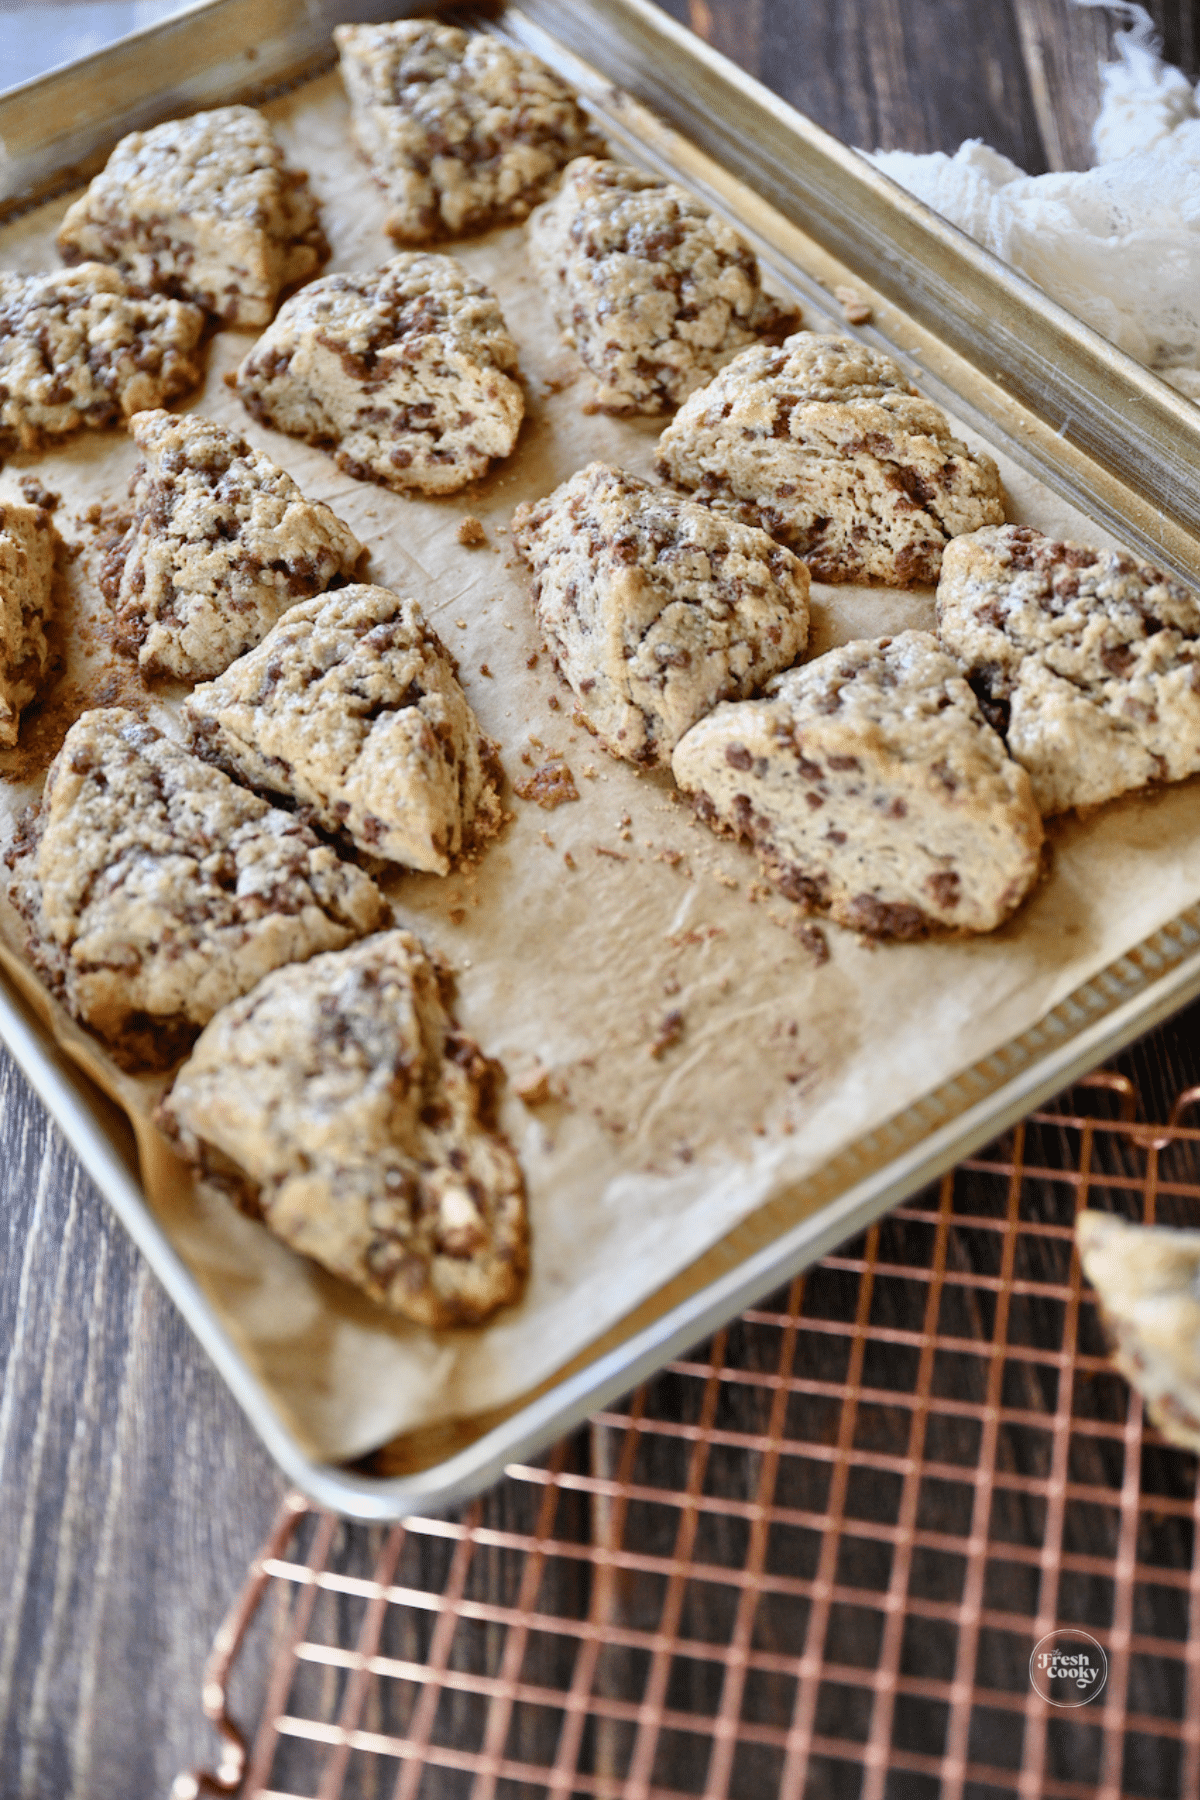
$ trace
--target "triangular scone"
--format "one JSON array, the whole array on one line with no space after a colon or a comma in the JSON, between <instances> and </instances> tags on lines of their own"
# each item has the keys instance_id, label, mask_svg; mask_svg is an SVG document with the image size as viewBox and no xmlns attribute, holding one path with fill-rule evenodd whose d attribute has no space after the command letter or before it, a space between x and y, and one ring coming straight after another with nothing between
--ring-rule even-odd
<instances>
[{"instance_id":1,"label":"triangular scone","mask_svg":"<svg viewBox=\"0 0 1200 1800\"><path fill-rule=\"evenodd\" d=\"M290 299L236 371L236 389L251 415L273 428L330 450L339 466L357 479L430 493L449 493L484 475L492 459L506 457L514 447L524 412L524 393L516 380L518 353L493 293L448 256L408 252L369 272L332 274L311 283Z\"/></svg>"},{"instance_id":2,"label":"triangular scone","mask_svg":"<svg viewBox=\"0 0 1200 1800\"><path fill-rule=\"evenodd\" d=\"M594 405L605 411L654 413L675 408L742 347L762 338L780 339L799 324L797 310L763 293L756 256L742 236L681 187L611 161L583 156L568 166L558 193L536 211L529 223L530 248L561 332L597 381Z\"/></svg>"},{"instance_id":3,"label":"triangular scone","mask_svg":"<svg viewBox=\"0 0 1200 1800\"><path fill-rule=\"evenodd\" d=\"M86 712L71 729L48 775L43 797L7 855L15 874L10 896L30 926L29 952L38 969L74 1016L102 1036L125 1067L166 1067L178 1057L217 1010L279 965L347 944L389 922L391 911L370 877L342 861L294 816L271 807L125 709Z\"/></svg>"},{"instance_id":4,"label":"triangular scone","mask_svg":"<svg viewBox=\"0 0 1200 1800\"><path fill-rule=\"evenodd\" d=\"M227 324L244 327L264 326L272 317L280 291L313 275L329 254L305 173L288 168L267 119L256 109L239 105L203 112L128 135L118 143L104 169L68 210L56 239L65 263L90 260L118 266L138 290L169 294L195 303Z\"/></svg>"},{"instance_id":5,"label":"triangular scone","mask_svg":"<svg viewBox=\"0 0 1200 1800\"><path fill-rule=\"evenodd\" d=\"M1136 1225L1113 1215L1086 1208L1077 1215L1076 1234L1083 1271L1095 1289L1115 1365L1144 1397L1151 1418L1170 1440L1200 1454L1200 1231Z\"/></svg>"},{"instance_id":6,"label":"triangular scone","mask_svg":"<svg viewBox=\"0 0 1200 1800\"><path fill-rule=\"evenodd\" d=\"M260 646L190 696L184 707L197 750L254 787L292 797L321 827L345 833L360 849L406 867L445 874L459 855L496 833L500 823L496 746L483 735L456 676L456 664L415 603L379 587L354 584L290 609Z\"/></svg>"},{"instance_id":7,"label":"triangular scone","mask_svg":"<svg viewBox=\"0 0 1200 1800\"><path fill-rule=\"evenodd\" d=\"M99 429L123 423L138 411L162 406L197 385L202 375L200 344L206 321L200 308L174 299L136 294L119 271L95 262L47 274L0 273L0 458L15 450L35 451L83 427Z\"/></svg>"},{"instance_id":8,"label":"triangular scone","mask_svg":"<svg viewBox=\"0 0 1200 1800\"><path fill-rule=\"evenodd\" d=\"M744 697L799 655L807 642L809 577L804 564L764 533L602 463L590 464L540 502L516 509L512 540L532 567L536 613L557 664L609 752L637 764L665 763L682 734L721 700Z\"/></svg>"},{"instance_id":9,"label":"triangular scone","mask_svg":"<svg viewBox=\"0 0 1200 1800\"><path fill-rule=\"evenodd\" d=\"M938 629L945 647L958 659L1014 758L1028 770L1043 815L1094 804L1148 783L1178 780L1200 770L1200 601L1179 582L1126 554L1055 541L1028 527L1007 526L966 536L947 549L938 591Z\"/></svg>"},{"instance_id":10,"label":"triangular scone","mask_svg":"<svg viewBox=\"0 0 1200 1800\"><path fill-rule=\"evenodd\" d=\"M770 877L788 897L871 936L909 938L936 926L974 933L993 930L1017 907L1038 876L1043 833L1026 774L1008 757L957 667L929 633L906 632L894 638L849 643L777 678L768 698L721 706L692 729L677 746L671 764L679 787L693 795L697 813L718 830L749 840Z\"/></svg>"},{"instance_id":11,"label":"triangular scone","mask_svg":"<svg viewBox=\"0 0 1200 1800\"><path fill-rule=\"evenodd\" d=\"M130 430L143 455L132 483L132 522L108 556L102 584L115 608L115 641L149 673L192 681L210 679L262 639L278 618L299 600L324 591L333 580L351 576L363 552L357 538L326 504L307 500L289 475L240 436L197 414L175 415L159 410L135 415Z\"/></svg>"},{"instance_id":12,"label":"triangular scone","mask_svg":"<svg viewBox=\"0 0 1200 1800\"><path fill-rule=\"evenodd\" d=\"M160 1108L159 1120L206 1173L294 1248L365 1290L374 1300L417 1322L434 1327L473 1324L517 1296L528 1259L523 1177L511 1147L493 1126L493 1067L447 1013L436 970L411 934L391 930L346 950L275 972L212 1019Z\"/></svg>"},{"instance_id":13,"label":"triangular scone","mask_svg":"<svg viewBox=\"0 0 1200 1800\"><path fill-rule=\"evenodd\" d=\"M692 394L660 438L656 466L660 475L722 510L765 528L807 562L813 578L827 583L874 582L903 586L936 582L945 544L958 534L1003 521L1005 504L995 462L955 438L940 407L918 395L899 366L889 357L851 340L799 332L778 348L758 344L740 353L706 387Z\"/></svg>"},{"instance_id":14,"label":"triangular scone","mask_svg":"<svg viewBox=\"0 0 1200 1800\"><path fill-rule=\"evenodd\" d=\"M40 506L9 500L0 502L0 746L10 747L17 744L21 711L34 698L50 660L46 626L50 614L56 554L60 541L49 512Z\"/></svg>"},{"instance_id":15,"label":"triangular scone","mask_svg":"<svg viewBox=\"0 0 1200 1800\"><path fill-rule=\"evenodd\" d=\"M433 19L419 18L374 25L341 25L333 31L351 107L351 131L391 204L386 230L400 244L419 244L523 218L551 185L559 169L579 153L605 151L570 89L531 52L484 33L470 33Z\"/></svg>"}]
</instances>

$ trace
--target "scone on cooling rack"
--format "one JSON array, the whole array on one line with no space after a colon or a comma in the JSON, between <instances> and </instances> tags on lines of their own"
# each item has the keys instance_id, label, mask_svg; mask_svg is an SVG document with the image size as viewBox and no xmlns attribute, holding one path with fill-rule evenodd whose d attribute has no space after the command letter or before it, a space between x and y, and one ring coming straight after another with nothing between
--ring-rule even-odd
<instances>
[{"instance_id":1,"label":"scone on cooling rack","mask_svg":"<svg viewBox=\"0 0 1200 1800\"><path fill-rule=\"evenodd\" d=\"M516 379L518 354L493 293L448 256L406 252L371 272L326 275L291 298L236 371L235 386L245 406L259 422L327 449L347 474L398 489L435 494L453 492L484 474L492 460L505 457L513 450L524 412L524 395Z\"/></svg>"},{"instance_id":2,"label":"scone on cooling rack","mask_svg":"<svg viewBox=\"0 0 1200 1800\"><path fill-rule=\"evenodd\" d=\"M190 681L210 679L255 645L290 606L352 575L364 552L360 542L327 505L306 499L288 474L240 436L197 414L177 415L159 409L135 415L130 429L142 455L132 483L132 517L127 531L110 547L101 582L114 608L115 641L148 673Z\"/></svg>"},{"instance_id":3,"label":"scone on cooling rack","mask_svg":"<svg viewBox=\"0 0 1200 1800\"><path fill-rule=\"evenodd\" d=\"M399 244L420 244L522 219L547 191L563 165L582 153L604 154L604 142L593 132L571 89L529 51L427 17L374 25L341 25L333 32L351 108L353 135L391 206L386 229Z\"/></svg>"},{"instance_id":4,"label":"scone on cooling rack","mask_svg":"<svg viewBox=\"0 0 1200 1800\"><path fill-rule=\"evenodd\" d=\"M15 450L36 451L84 427L99 429L127 422L136 412L162 406L196 386L202 375L200 347L206 321L202 310L187 302L136 293L119 271L92 261L69 270L45 274L0 273L0 459Z\"/></svg>"},{"instance_id":5,"label":"scone on cooling rack","mask_svg":"<svg viewBox=\"0 0 1200 1800\"><path fill-rule=\"evenodd\" d=\"M814 579L829 583L879 583L898 586L936 583L945 545L958 534L1003 521L1004 503L997 465L956 438L939 406L918 395L894 359L851 340L799 331L778 348L759 344L742 351L705 387L692 394L660 438L655 466L662 477L731 516L762 526L806 561Z\"/></svg>"},{"instance_id":6,"label":"scone on cooling rack","mask_svg":"<svg viewBox=\"0 0 1200 1800\"><path fill-rule=\"evenodd\" d=\"M1171 1441L1200 1454L1200 1231L1138 1225L1114 1215L1086 1208L1077 1214L1076 1235L1083 1271L1095 1290L1115 1366L1144 1397L1151 1419Z\"/></svg>"},{"instance_id":7,"label":"scone on cooling rack","mask_svg":"<svg viewBox=\"0 0 1200 1800\"><path fill-rule=\"evenodd\" d=\"M1013 912L1038 878L1043 831L1028 779L986 721L961 672L929 633L911 632L847 644L777 678L767 698L722 705L692 728L676 747L671 765L680 788L692 795L698 815L720 832L745 839L756 850L766 874L788 897L872 937L911 939L936 927L974 933L992 931Z\"/></svg>"},{"instance_id":8,"label":"scone on cooling rack","mask_svg":"<svg viewBox=\"0 0 1200 1800\"><path fill-rule=\"evenodd\" d=\"M290 609L261 644L212 682L195 689L184 706L197 751L254 788L288 796L325 830L344 833L360 850L413 869L446 874L457 859L479 847L500 828L501 812L497 747L483 734L456 676L455 662L416 604L379 587L354 584Z\"/></svg>"},{"instance_id":9,"label":"scone on cooling rack","mask_svg":"<svg viewBox=\"0 0 1200 1800\"><path fill-rule=\"evenodd\" d=\"M475 1324L519 1294L528 1256L524 1187L517 1159L493 1118L493 1067L449 1015L437 971L414 936L395 930L267 976L252 992L226 1006L209 1024L159 1110L159 1120L201 1170L291 1246L362 1289L380 1304L420 1324L439 1327Z\"/></svg>"},{"instance_id":10,"label":"scone on cooling rack","mask_svg":"<svg viewBox=\"0 0 1200 1800\"><path fill-rule=\"evenodd\" d=\"M746 696L802 653L807 640L809 578L804 564L761 531L607 465L593 462L540 502L520 506L513 518L513 542L532 568L536 615L556 662L601 740L613 755L641 764L667 763L682 734L720 701Z\"/></svg>"},{"instance_id":11,"label":"scone on cooling rack","mask_svg":"<svg viewBox=\"0 0 1200 1800\"><path fill-rule=\"evenodd\" d=\"M295 817L270 806L124 708L88 711L71 728L47 778L42 800L7 854L14 878L9 894L29 927L29 954L44 979L74 1016L104 1039L122 1066L161 1068L176 1060L216 1011L277 966L346 944L390 922L390 909L372 879L341 860Z\"/></svg>"},{"instance_id":12,"label":"scone on cooling rack","mask_svg":"<svg viewBox=\"0 0 1200 1800\"><path fill-rule=\"evenodd\" d=\"M56 557L60 541L49 512L40 506L10 500L0 501L0 748L17 744L22 709L34 699L47 669L50 653L46 627L50 616Z\"/></svg>"},{"instance_id":13,"label":"scone on cooling rack","mask_svg":"<svg viewBox=\"0 0 1200 1800\"><path fill-rule=\"evenodd\" d=\"M764 294L755 253L741 235L679 186L607 160L584 156L569 164L557 194L536 211L529 223L530 248L564 340L574 348L596 382L595 407L609 412L654 413L676 408L740 349L760 339L779 340L799 325L798 310Z\"/></svg>"},{"instance_id":14,"label":"scone on cooling rack","mask_svg":"<svg viewBox=\"0 0 1200 1800\"><path fill-rule=\"evenodd\" d=\"M1029 772L1035 797L1043 815L1096 804L1149 783L1177 781L1200 770L1200 600L1182 584L1127 554L1056 541L1028 527L1008 526L976 532L949 547L938 589L938 630L945 647L959 661L1014 758Z\"/></svg>"},{"instance_id":15,"label":"scone on cooling rack","mask_svg":"<svg viewBox=\"0 0 1200 1800\"><path fill-rule=\"evenodd\" d=\"M238 105L200 113L128 135L119 142L102 171L66 213L56 242L69 265L89 260L117 266L134 288L191 301L227 325L254 328L271 319L281 291L314 275L329 255L306 174L288 167L267 119L254 108Z\"/></svg>"}]
</instances>

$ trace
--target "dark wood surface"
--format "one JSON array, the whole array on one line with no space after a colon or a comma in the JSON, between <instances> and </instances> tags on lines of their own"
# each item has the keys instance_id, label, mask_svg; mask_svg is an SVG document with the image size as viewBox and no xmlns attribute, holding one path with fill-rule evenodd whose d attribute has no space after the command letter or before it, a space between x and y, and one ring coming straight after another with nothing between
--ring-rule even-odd
<instances>
[{"instance_id":1,"label":"dark wood surface","mask_svg":"<svg viewBox=\"0 0 1200 1800\"><path fill-rule=\"evenodd\" d=\"M166 1794L178 1769L214 1753L199 1711L201 1673L210 1640L274 1514L284 1485L181 1321L92 1189L8 1058L0 1054L0 1800L144 1800ZM1041 0L665 0L669 10L851 145L953 150L964 137L981 136L1031 172L1086 165L1088 135L1098 102L1097 59L1112 42L1108 13ZM1184 1084L1200 1081L1200 1009L1193 1008L1122 1058L1155 1115ZM1167 53L1200 76L1200 4L1195 0L1158 0L1150 8L1165 36ZM242 1669L239 1693L245 1717L257 1716L268 1645L264 1640Z\"/></svg>"}]
</instances>

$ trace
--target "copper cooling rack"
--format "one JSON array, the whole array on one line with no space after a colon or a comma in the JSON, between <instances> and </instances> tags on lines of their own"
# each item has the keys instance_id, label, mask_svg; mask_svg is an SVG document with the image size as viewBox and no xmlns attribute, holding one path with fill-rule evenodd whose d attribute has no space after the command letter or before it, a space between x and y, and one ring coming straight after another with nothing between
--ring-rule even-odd
<instances>
[{"instance_id":1,"label":"copper cooling rack","mask_svg":"<svg viewBox=\"0 0 1200 1800\"><path fill-rule=\"evenodd\" d=\"M1199 1092L1181 1094L1166 1126L1137 1125L1137 1095L1125 1077L1101 1073L1005 1137L532 1465L512 1466L494 1492L450 1519L413 1518L393 1529L348 1525L290 1498L214 1646L204 1707L223 1735L223 1761L215 1775L179 1778L176 1797L235 1792L250 1800L583 1796L661 1800L689 1794L750 1800L1117 1800L1193 1800L1200 1791L1200 1559L1196 1558L1197 1462L1143 1424L1141 1404L1110 1367L1072 1242L1075 1211L1086 1204L1152 1222L1200 1224L1200 1131L1183 1124ZM1108 1685L1088 1706L1049 1706L1028 1680L1032 1646L1058 1626L1084 1627L1107 1652ZM270 1673L261 1721L247 1749L230 1719L230 1689L257 1636Z\"/></svg>"}]
</instances>

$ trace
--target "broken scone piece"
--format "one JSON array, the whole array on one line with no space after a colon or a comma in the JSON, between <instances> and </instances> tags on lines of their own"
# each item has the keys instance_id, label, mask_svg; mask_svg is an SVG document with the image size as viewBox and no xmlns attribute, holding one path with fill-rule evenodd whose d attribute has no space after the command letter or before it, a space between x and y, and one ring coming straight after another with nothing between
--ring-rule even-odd
<instances>
[{"instance_id":1,"label":"broken scone piece","mask_svg":"<svg viewBox=\"0 0 1200 1800\"><path fill-rule=\"evenodd\" d=\"M607 160L584 156L569 165L557 194L536 211L529 225L530 249L562 334L597 381L594 405L602 411L652 413L673 409L708 380L736 351L760 338L781 338L799 325L797 310L763 294L755 252L737 232L680 187Z\"/></svg>"},{"instance_id":2,"label":"broken scone piece","mask_svg":"<svg viewBox=\"0 0 1200 1800\"><path fill-rule=\"evenodd\" d=\"M581 152L605 150L569 88L532 53L483 33L472 34L430 18L371 25L341 25L333 31L351 107L353 136L392 206L385 228L398 243L418 244L524 218L552 183L560 168Z\"/></svg>"},{"instance_id":3,"label":"broken scone piece","mask_svg":"<svg viewBox=\"0 0 1200 1800\"><path fill-rule=\"evenodd\" d=\"M0 748L17 744L21 711L35 696L46 671L50 655L46 629L50 614L56 556L60 541L49 512L42 507L10 500L0 501Z\"/></svg>"},{"instance_id":4,"label":"broken scone piece","mask_svg":"<svg viewBox=\"0 0 1200 1800\"><path fill-rule=\"evenodd\" d=\"M353 585L291 608L259 647L190 696L184 708L198 751L255 788L288 795L326 830L344 832L361 850L414 869L446 874L458 857L496 833L501 819L496 748L483 734L456 677L454 661L415 603L376 586Z\"/></svg>"},{"instance_id":5,"label":"broken scone piece","mask_svg":"<svg viewBox=\"0 0 1200 1800\"><path fill-rule=\"evenodd\" d=\"M895 637L849 643L777 678L769 698L721 706L692 729L677 746L671 763L678 785L693 796L697 813L718 830L750 841L770 878L789 898L873 937L912 938L935 926L976 933L993 930L1017 907L1038 876L1043 831L1026 776L988 725L960 671L929 633L909 631Z\"/></svg>"},{"instance_id":6,"label":"broken scone piece","mask_svg":"<svg viewBox=\"0 0 1200 1800\"><path fill-rule=\"evenodd\" d=\"M524 412L524 394L516 381L517 351L493 293L448 256L410 252L370 272L331 275L311 283L289 301L237 370L236 389L250 413L264 424L330 450L339 466L355 478L428 493L452 493L485 473L490 461L512 451Z\"/></svg>"},{"instance_id":7,"label":"broken scone piece","mask_svg":"<svg viewBox=\"0 0 1200 1800\"><path fill-rule=\"evenodd\" d=\"M95 262L50 274L0 273L0 454L44 449L50 441L84 427L99 429L123 422L139 411L158 407L195 387L202 374L199 347L206 320L198 307L176 300L135 294L119 271Z\"/></svg>"},{"instance_id":8,"label":"broken scone piece","mask_svg":"<svg viewBox=\"0 0 1200 1800\"><path fill-rule=\"evenodd\" d=\"M236 105L173 120L123 138L84 195L69 207L56 240L67 264L90 260L120 267L134 288L191 301L230 326L259 327L271 320L280 290L312 276L329 255L306 174L288 168L267 119L254 108Z\"/></svg>"},{"instance_id":9,"label":"broken scone piece","mask_svg":"<svg viewBox=\"0 0 1200 1800\"><path fill-rule=\"evenodd\" d=\"M307 500L289 475L243 438L196 414L177 416L158 410L135 415L130 430L143 456L132 482L133 515L128 531L108 554L102 584L115 609L115 640L148 673L192 681L214 677L263 638L277 619L298 600L324 591L334 579L350 577L364 551L352 532L325 504Z\"/></svg>"},{"instance_id":10,"label":"broken scone piece","mask_svg":"<svg viewBox=\"0 0 1200 1800\"><path fill-rule=\"evenodd\" d=\"M807 642L809 577L805 565L762 531L719 515L710 509L601 463L590 464L540 502L519 506L513 520L513 542L533 569L532 597L555 661L611 754L639 764L667 763L679 738L719 701L747 696L769 676L792 663Z\"/></svg>"},{"instance_id":11,"label":"broken scone piece","mask_svg":"<svg viewBox=\"0 0 1200 1800\"><path fill-rule=\"evenodd\" d=\"M1200 601L1178 581L1124 553L1055 541L1028 527L1006 526L977 532L949 547L938 589L938 629L944 645L959 661L1014 758L1028 770L1039 807L1044 815L1098 803L1149 783L1179 780L1200 770Z\"/></svg>"},{"instance_id":12,"label":"broken scone piece","mask_svg":"<svg viewBox=\"0 0 1200 1800\"><path fill-rule=\"evenodd\" d=\"M1083 1271L1096 1291L1100 1314L1117 1368L1143 1396L1151 1418L1169 1440L1200 1454L1200 1231L1133 1224L1120 1217L1087 1208L1076 1215L1076 1235Z\"/></svg>"},{"instance_id":13,"label":"broken scone piece","mask_svg":"<svg viewBox=\"0 0 1200 1800\"><path fill-rule=\"evenodd\" d=\"M48 775L42 800L7 855L15 877L10 896L30 927L29 953L43 977L74 1016L100 1035L124 1067L168 1067L219 1008L254 985L271 968L349 943L390 921L388 905L366 873L343 862L294 816L269 806L126 709L88 711L72 726Z\"/></svg>"},{"instance_id":14,"label":"broken scone piece","mask_svg":"<svg viewBox=\"0 0 1200 1800\"><path fill-rule=\"evenodd\" d=\"M202 1170L285 1241L404 1317L434 1327L474 1324L517 1296L528 1260L524 1188L517 1158L493 1123L493 1067L448 1015L436 970L413 935L393 929L346 950L277 971L213 1018L159 1109L159 1121Z\"/></svg>"},{"instance_id":15,"label":"broken scone piece","mask_svg":"<svg viewBox=\"0 0 1200 1800\"><path fill-rule=\"evenodd\" d=\"M887 356L849 339L799 332L778 348L758 344L738 354L706 387L692 394L659 440L656 467L661 476L732 516L762 526L806 561L815 580L831 583L933 584L937 579L945 544L956 535L1004 520L1004 500L995 462L955 438L941 409L916 393L900 366Z\"/></svg>"}]
</instances>

